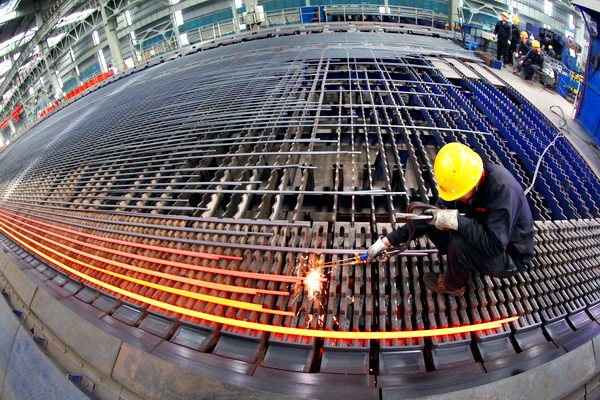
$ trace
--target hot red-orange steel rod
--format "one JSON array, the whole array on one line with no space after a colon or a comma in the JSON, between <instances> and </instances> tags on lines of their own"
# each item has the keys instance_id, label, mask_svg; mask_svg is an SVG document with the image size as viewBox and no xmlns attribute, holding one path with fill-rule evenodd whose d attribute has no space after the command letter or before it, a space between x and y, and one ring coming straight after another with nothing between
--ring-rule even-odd
<instances>
[{"instance_id":1,"label":"hot red-orange steel rod","mask_svg":"<svg viewBox=\"0 0 600 400\"><path fill-rule=\"evenodd\" d=\"M75 259L30 238L0 221L0 229L6 228L10 230L41 248L67 260L102 273L108 274L127 281L163 291L188 297L200 300L206 302L248 310L287 316L294 316L296 313L285 311L266 309L259 304L227 299L211 296L174 288L149 282L99 268L93 266L84 262ZM58 261L53 258L48 256L51 260ZM84 275L89 277L89 275L83 274Z\"/></svg>"},{"instance_id":2,"label":"hot red-orange steel rod","mask_svg":"<svg viewBox=\"0 0 600 400\"><path fill-rule=\"evenodd\" d=\"M409 331L387 332L354 332L317 330L285 327L238 320L187 309L183 307L172 305L125 290L84 274L50 257L21 240L2 227L0 228L3 232L28 249L50 262L94 284L113 292L161 309L213 322L242 328L275 333L312 337L330 338L334 339L367 340L400 339L448 335L492 329L501 327L503 323L507 323L518 320L518 316L503 319L486 323L449 328Z\"/></svg>"},{"instance_id":3,"label":"hot red-orange steel rod","mask_svg":"<svg viewBox=\"0 0 600 400\"><path fill-rule=\"evenodd\" d=\"M11 226L15 227L24 231L31 235L53 244L64 249L94 260L115 266L150 275L203 287L231 292L254 294L283 295L288 296L290 292L282 291L275 291L263 289L256 289L216 283L184 277L143 268L98 256L63 244L37 234L29 230L20 227L7 221L6 218L13 220L11 217L0 217L0 220ZM76 240L44 230L44 229L35 227L23 222L19 222L24 225L29 226L42 232L73 242L77 242ZM124 253L120 255L130 257L135 255L128 253ZM95 245L86 244L91 247ZM103 248L99 246L101 249L108 250Z\"/></svg>"},{"instance_id":4,"label":"hot red-orange steel rod","mask_svg":"<svg viewBox=\"0 0 600 400\"><path fill-rule=\"evenodd\" d=\"M240 257L221 255L209 253L189 251L158 246L149 245L115 239L89 234L60 227L55 225L44 223L40 221L32 219L0 209L0 212L7 214L45 226L66 232L89 238L112 243L124 245L132 247L137 247L146 249L188 256L215 260L226 259L238 261L244 260ZM94 229L91 226L90 229Z\"/></svg>"},{"instance_id":5,"label":"hot red-orange steel rod","mask_svg":"<svg viewBox=\"0 0 600 400\"><path fill-rule=\"evenodd\" d=\"M144 261L204 272L235 276L241 278L256 279L291 283L295 283L304 280L304 277L258 273L231 270L200 266L145 256L116 250L84 242L33 226L22 221L6 216L7 218L48 234L55 236L76 244L113 254L136 259ZM29 218L20 216L0 209L0 213L10 214L22 219L55 229L76 235L79 235L102 241L112 242L118 244L128 243L127 245L134 246L139 244L133 242L119 241L101 236L91 235L45 223ZM176 249L162 248L165 249L174 250ZM325 277L322 281L326 281Z\"/></svg>"}]
</instances>

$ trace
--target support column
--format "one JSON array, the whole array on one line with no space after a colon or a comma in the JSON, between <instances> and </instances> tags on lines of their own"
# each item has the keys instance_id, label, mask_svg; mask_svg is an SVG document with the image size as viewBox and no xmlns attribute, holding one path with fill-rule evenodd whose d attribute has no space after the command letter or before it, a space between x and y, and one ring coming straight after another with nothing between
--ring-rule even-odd
<instances>
[{"instance_id":1,"label":"support column","mask_svg":"<svg viewBox=\"0 0 600 400\"><path fill-rule=\"evenodd\" d=\"M62 92L62 89L59 84L56 74L51 71L49 62L48 57L50 50L48 46L45 40L39 44L41 49L46 72L52 85L54 96L57 101L59 99Z\"/></svg>"},{"instance_id":2,"label":"support column","mask_svg":"<svg viewBox=\"0 0 600 400\"><path fill-rule=\"evenodd\" d=\"M458 18L458 10L459 0L448 0L448 24L452 32L454 29L454 22L459 19Z\"/></svg>"},{"instance_id":3,"label":"support column","mask_svg":"<svg viewBox=\"0 0 600 400\"><path fill-rule=\"evenodd\" d=\"M307 7L311 5L310 2L310 0L305 0L305 6L307 6ZM386 0L385 0L386 2L388 1Z\"/></svg>"},{"instance_id":4,"label":"support column","mask_svg":"<svg viewBox=\"0 0 600 400\"><path fill-rule=\"evenodd\" d=\"M108 42L112 60L113 66L120 72L124 70L125 68L123 57L118 37L116 33L116 22L114 18L108 18L106 10L106 5L104 1L100 5L100 9L102 17L104 24L105 31Z\"/></svg>"},{"instance_id":5,"label":"support column","mask_svg":"<svg viewBox=\"0 0 600 400\"><path fill-rule=\"evenodd\" d=\"M38 44L41 51L46 72L49 80L52 85L53 90L55 99L58 100L63 89L59 86L57 76L51 72L49 58L50 50L47 43L45 38ZM43 19L40 12L36 12L35 15L36 23L38 30L41 29L43 23ZM11 62L12 65L12 59Z\"/></svg>"},{"instance_id":6,"label":"support column","mask_svg":"<svg viewBox=\"0 0 600 400\"><path fill-rule=\"evenodd\" d=\"M586 27L583 19L575 14L577 17L574 22L575 22L575 36L574 38L577 44L579 44L582 48L582 52L577 55L577 63L580 67L583 64L582 60L586 58L588 53L588 49L585 45L585 39L584 35Z\"/></svg>"},{"instance_id":7,"label":"support column","mask_svg":"<svg viewBox=\"0 0 600 400\"><path fill-rule=\"evenodd\" d=\"M73 69L72 73L73 73L75 80L76 78L77 87L81 86L82 83L78 72L78 68L75 62L73 62Z\"/></svg>"},{"instance_id":8,"label":"support column","mask_svg":"<svg viewBox=\"0 0 600 400\"><path fill-rule=\"evenodd\" d=\"M175 18L175 14L171 14L170 19L171 17L171 21L173 28L173 32L175 36L178 49L179 48L183 47L182 46L180 34L179 27Z\"/></svg>"},{"instance_id":9,"label":"support column","mask_svg":"<svg viewBox=\"0 0 600 400\"><path fill-rule=\"evenodd\" d=\"M240 33L239 20L237 10L235 3L235 0L230 0L232 14L233 16L234 32L236 33Z\"/></svg>"},{"instance_id":10,"label":"support column","mask_svg":"<svg viewBox=\"0 0 600 400\"><path fill-rule=\"evenodd\" d=\"M8 125L12 133L13 136L16 132L16 129L14 125L14 124L10 118L8 118L7 121L8 121Z\"/></svg>"}]
</instances>

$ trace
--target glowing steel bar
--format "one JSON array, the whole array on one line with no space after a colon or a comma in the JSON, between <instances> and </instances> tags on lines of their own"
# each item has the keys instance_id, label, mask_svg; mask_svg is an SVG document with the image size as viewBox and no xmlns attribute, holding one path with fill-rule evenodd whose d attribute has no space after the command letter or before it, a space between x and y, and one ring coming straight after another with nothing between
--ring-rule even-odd
<instances>
[{"instance_id":1,"label":"glowing steel bar","mask_svg":"<svg viewBox=\"0 0 600 400\"><path fill-rule=\"evenodd\" d=\"M67 260L78 264L86 268L90 268L99 272L108 274L127 281L160 290L200 300L206 302L248 310L294 317L295 313L291 312L267 309L263 308L261 304L250 303L241 301L225 299L213 296L196 293L152 283L95 267L86 263L80 261L61 253L30 238L0 222L0 229L4 230L2 226L8 229L45 250L55 254ZM48 256L44 258L52 260L55 264L59 261ZM76 270L70 268L66 270L71 272ZM85 276L90 276L76 271Z\"/></svg>"},{"instance_id":2,"label":"glowing steel bar","mask_svg":"<svg viewBox=\"0 0 600 400\"><path fill-rule=\"evenodd\" d=\"M257 279L282 282L295 283L303 280L303 277L258 273L221 269L217 268L200 266L134 254L111 249L101 246L95 245L64 236L33 226L21 221L18 221L20 223L68 241L77 244L98 250L144 261L204 272L235 276L242 278ZM30 221L43 226L73 234L91 238L97 240L115 243L116 244L123 244L134 247L147 246L132 242L122 241L84 233L49 224L8 212L4 210L0 209L0 213L3 213L15 216L21 219ZM174 249L159 247L158 248L163 249L176 250ZM5 217L15 221L12 217ZM157 246L148 246L152 248Z\"/></svg>"},{"instance_id":3,"label":"glowing steel bar","mask_svg":"<svg viewBox=\"0 0 600 400\"><path fill-rule=\"evenodd\" d=\"M4 228L0 227L3 232L21 244L41 257L70 272L94 284L111 291L161 309L221 324L243 328L276 333L310 337L315 337L339 339L355 339L368 340L399 339L448 335L499 328L503 324L518 320L518 316L507 318L491 322L459 327L413 331L385 332L356 332L328 331L286 327L263 324L233 319L191 310L159 301L122 289L81 273L46 255L9 233Z\"/></svg>"},{"instance_id":4,"label":"glowing steel bar","mask_svg":"<svg viewBox=\"0 0 600 400\"><path fill-rule=\"evenodd\" d=\"M5 218L13 220L10 216L4 218L0 216L0 220L13 227L21 230L31 235L69 251L100 262L129 270L163 278L190 284L197 286L232 292L250 294L259 294L280 295L289 296L289 292L268 290L264 289L256 289L216 283L179 276L138 267L128 264L98 256L63 244L37 234L29 230L8 222ZM21 223L43 232L68 240L72 239L32 226L26 223L20 222ZM132 256L128 253L124 253L124 256Z\"/></svg>"},{"instance_id":5,"label":"glowing steel bar","mask_svg":"<svg viewBox=\"0 0 600 400\"><path fill-rule=\"evenodd\" d=\"M129 246L170 253L214 260L226 259L238 261L244 260L241 257L229 256L207 253L182 250L165 247L155 246L109 238L101 236L93 235L60 227L54 225L48 224L0 209L1 212L49 227L66 232L102 241ZM90 229L94 229L91 226Z\"/></svg>"}]
</instances>

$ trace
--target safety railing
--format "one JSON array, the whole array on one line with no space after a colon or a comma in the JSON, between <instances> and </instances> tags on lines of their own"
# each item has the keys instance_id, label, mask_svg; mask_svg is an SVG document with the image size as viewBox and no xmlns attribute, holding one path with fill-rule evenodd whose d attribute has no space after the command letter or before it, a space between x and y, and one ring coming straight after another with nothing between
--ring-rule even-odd
<instances>
[{"instance_id":1,"label":"safety railing","mask_svg":"<svg viewBox=\"0 0 600 400\"><path fill-rule=\"evenodd\" d=\"M313 23L324 24L328 22L361 21L366 23L371 22L413 23L423 25L433 26L437 23L446 24L447 20L447 15L427 9L400 6L360 5L335 5L288 8L264 13L264 19L244 21L242 15L238 15L238 25L236 30L236 20L228 19L189 30L181 33L186 33L189 44L194 44L237 33L257 30L263 27L272 27L304 23L309 24ZM168 51L173 50L175 45L172 40L166 39L142 50L142 61L158 56Z\"/></svg>"}]
</instances>

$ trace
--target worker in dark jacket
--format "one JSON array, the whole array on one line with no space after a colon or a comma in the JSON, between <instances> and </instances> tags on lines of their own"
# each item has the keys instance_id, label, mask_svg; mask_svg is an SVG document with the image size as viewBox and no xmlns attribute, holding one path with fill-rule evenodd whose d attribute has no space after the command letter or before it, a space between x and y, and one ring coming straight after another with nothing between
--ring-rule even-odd
<instances>
[{"instance_id":1,"label":"worker in dark jacket","mask_svg":"<svg viewBox=\"0 0 600 400\"><path fill-rule=\"evenodd\" d=\"M529 51L529 52L525 57L519 64L524 67L524 80L531 80L535 72L543 67L544 59L542 54L540 45L538 41L533 41L532 45L533 49Z\"/></svg>"},{"instance_id":2,"label":"worker in dark jacket","mask_svg":"<svg viewBox=\"0 0 600 400\"><path fill-rule=\"evenodd\" d=\"M528 35L526 31L522 31L520 35L520 40L515 52L513 56L513 64L515 67L515 72L519 72L521 68L520 66L520 62L528 53L532 48L530 44L529 45L529 40Z\"/></svg>"},{"instance_id":3,"label":"worker in dark jacket","mask_svg":"<svg viewBox=\"0 0 600 400\"><path fill-rule=\"evenodd\" d=\"M453 295L462 295L471 272L477 272L501 278L513 276L527 266L534 254L533 228L532 214L521 186L504 166L493 164L484 165L480 156L468 147L459 143L450 143L442 148L435 159L434 170L440 197L450 206L454 205L454 209L437 208L425 211L434 216L429 222L415 221L414 238L427 235L442 254L447 254L447 264L445 274L430 273L424 274L424 282L432 290L438 293ZM408 240L408 227L403 226L376 241L368 250L368 261L372 261L382 251L391 246L395 246Z\"/></svg>"},{"instance_id":4,"label":"worker in dark jacket","mask_svg":"<svg viewBox=\"0 0 600 400\"><path fill-rule=\"evenodd\" d=\"M550 58L555 59L556 59L556 54L554 50L552 45L549 45L548 48L547 54Z\"/></svg>"},{"instance_id":5,"label":"worker in dark jacket","mask_svg":"<svg viewBox=\"0 0 600 400\"><path fill-rule=\"evenodd\" d=\"M511 28L507 21L508 21L508 15L506 12L502 12L502 20L497 22L494 33L497 39L497 60L504 61L506 62L507 57L506 53L508 49L508 41L510 40L511 32Z\"/></svg>"},{"instance_id":6,"label":"worker in dark jacket","mask_svg":"<svg viewBox=\"0 0 600 400\"><path fill-rule=\"evenodd\" d=\"M531 44L530 46L528 35L526 31L522 31L520 34L520 40L516 48L515 52L515 56L519 59L520 59L526 55L531 49Z\"/></svg>"},{"instance_id":7,"label":"worker in dark jacket","mask_svg":"<svg viewBox=\"0 0 600 400\"><path fill-rule=\"evenodd\" d=\"M509 43L508 60L506 61L510 64L514 63L513 62L513 56L519 43L521 31L519 27L519 20L517 16L513 16L513 24L511 27L511 37Z\"/></svg>"}]
</instances>

